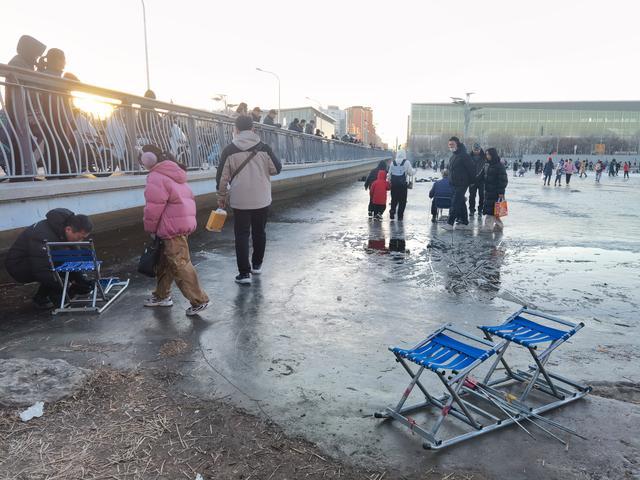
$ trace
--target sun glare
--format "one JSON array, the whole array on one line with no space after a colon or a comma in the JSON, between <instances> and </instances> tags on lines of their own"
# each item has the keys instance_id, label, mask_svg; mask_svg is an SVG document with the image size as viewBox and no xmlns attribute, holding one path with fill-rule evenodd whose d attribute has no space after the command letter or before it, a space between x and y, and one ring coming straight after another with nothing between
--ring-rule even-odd
<instances>
[{"instance_id":1,"label":"sun glare","mask_svg":"<svg viewBox=\"0 0 640 480\"><path fill-rule=\"evenodd\" d=\"M99 96L77 91L73 91L71 94L73 98L73 102L74 106L97 119L103 120L109 117L113 112L115 106L121 103L119 100Z\"/></svg>"}]
</instances>

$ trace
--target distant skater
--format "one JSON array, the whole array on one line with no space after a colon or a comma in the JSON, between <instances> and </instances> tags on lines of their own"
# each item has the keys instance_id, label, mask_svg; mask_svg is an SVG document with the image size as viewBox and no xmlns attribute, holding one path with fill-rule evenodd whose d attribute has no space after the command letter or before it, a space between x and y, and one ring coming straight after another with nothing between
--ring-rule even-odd
<instances>
[{"instance_id":1,"label":"distant skater","mask_svg":"<svg viewBox=\"0 0 640 480\"><path fill-rule=\"evenodd\" d=\"M556 168L556 174L554 183L554 187L557 186L561 186L562 174L563 176L564 170L564 162L561 158Z\"/></svg>"},{"instance_id":2,"label":"distant skater","mask_svg":"<svg viewBox=\"0 0 640 480\"><path fill-rule=\"evenodd\" d=\"M551 157L549 157L543 168L544 179L543 184L544 185L550 186L550 182L554 167L553 161Z\"/></svg>"},{"instance_id":3,"label":"distant skater","mask_svg":"<svg viewBox=\"0 0 640 480\"><path fill-rule=\"evenodd\" d=\"M595 168L595 181L596 183L600 183L600 181L603 171L605 167L602 161L598 160L595 165L594 170Z\"/></svg>"},{"instance_id":4,"label":"distant skater","mask_svg":"<svg viewBox=\"0 0 640 480\"><path fill-rule=\"evenodd\" d=\"M584 160L580 163L580 167L579 172L580 173L579 177L582 178L584 177L587 178L586 167L586 160Z\"/></svg>"},{"instance_id":5,"label":"distant skater","mask_svg":"<svg viewBox=\"0 0 640 480\"><path fill-rule=\"evenodd\" d=\"M572 175L575 171L575 167L574 163L570 160L567 160L564 167L565 171L566 187L568 187L570 183L570 180Z\"/></svg>"}]
</instances>

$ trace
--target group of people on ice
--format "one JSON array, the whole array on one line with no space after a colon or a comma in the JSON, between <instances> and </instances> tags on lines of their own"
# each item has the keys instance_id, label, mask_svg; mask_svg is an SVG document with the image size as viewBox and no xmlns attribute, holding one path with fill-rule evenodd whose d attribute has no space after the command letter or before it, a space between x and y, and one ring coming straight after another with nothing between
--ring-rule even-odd
<instances>
[{"instance_id":1,"label":"group of people on ice","mask_svg":"<svg viewBox=\"0 0 640 480\"><path fill-rule=\"evenodd\" d=\"M445 200L449 213L447 222L442 228L449 230L471 228L468 218L476 215L481 220L485 216L483 229L491 231L500 231L504 228L502 222L495 214L495 204L504 197L508 179L506 169L495 148L490 148L485 152L479 144L474 144L470 155L458 137L452 136L448 142L448 147L452 154L448 163L448 167L442 171L442 179L435 182L429 194L432 199L431 211L433 224L437 221L439 200ZM387 191L391 193L390 211L389 216L391 220L403 220L411 179L415 172L404 150L399 150L390 165L383 161L369 173L364 186L369 192L369 202L368 213L370 218L381 220L387 204ZM469 191L468 208L466 196Z\"/></svg>"}]
</instances>

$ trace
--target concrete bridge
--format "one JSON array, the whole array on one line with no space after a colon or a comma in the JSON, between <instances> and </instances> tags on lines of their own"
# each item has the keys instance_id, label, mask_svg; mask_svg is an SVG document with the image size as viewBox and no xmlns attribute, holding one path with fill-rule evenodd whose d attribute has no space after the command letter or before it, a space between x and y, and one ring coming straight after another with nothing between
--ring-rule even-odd
<instances>
[{"instance_id":1,"label":"concrete bridge","mask_svg":"<svg viewBox=\"0 0 640 480\"><path fill-rule=\"evenodd\" d=\"M215 170L222 149L233 138L233 119L226 116L36 73L0 64L0 104L4 107L0 116L0 164L5 182L0 187L0 252L6 250L22 228L39 220L51 208L64 207L93 216L99 231L139 223L143 206L144 172L137 161L138 150L144 144L153 143L172 153L188 167L189 182L196 196L199 210L214 206ZM273 178L274 199L281 200L299 196L359 177L380 160L392 158L389 151L302 134L256 123L256 131L284 163L283 173Z\"/></svg>"}]
</instances>

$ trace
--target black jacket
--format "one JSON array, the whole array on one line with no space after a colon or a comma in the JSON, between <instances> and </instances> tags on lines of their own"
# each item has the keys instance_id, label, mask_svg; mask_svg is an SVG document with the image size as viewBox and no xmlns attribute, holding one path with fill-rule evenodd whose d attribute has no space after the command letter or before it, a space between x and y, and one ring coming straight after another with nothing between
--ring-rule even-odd
<instances>
[{"instance_id":1,"label":"black jacket","mask_svg":"<svg viewBox=\"0 0 640 480\"><path fill-rule=\"evenodd\" d=\"M369 189L369 188L374 181L377 180L377 176L379 171L382 170L386 172L387 170L387 165L386 161L382 160L384 161L380 161L377 167L371 170L366 179L364 185L365 190Z\"/></svg>"},{"instance_id":2,"label":"black jacket","mask_svg":"<svg viewBox=\"0 0 640 480\"><path fill-rule=\"evenodd\" d=\"M50 211L46 215L46 219L39 222L25 229L19 236L8 252L5 261L7 272L17 281L21 283L36 282L52 287L59 286L57 278L52 272L45 246L46 241L67 241L64 232L66 220L74 213L61 207Z\"/></svg>"},{"instance_id":3,"label":"black jacket","mask_svg":"<svg viewBox=\"0 0 640 480\"><path fill-rule=\"evenodd\" d=\"M472 184L476 175L476 171L473 162L464 145L460 143L458 150L455 151L449 161L449 177L451 185L458 188L463 187L465 188Z\"/></svg>"},{"instance_id":4,"label":"black jacket","mask_svg":"<svg viewBox=\"0 0 640 480\"><path fill-rule=\"evenodd\" d=\"M484 181L485 159L485 152L481 149L479 154L475 155L473 152L470 156L474 166L476 174L475 175L475 179L470 183L477 185L482 185Z\"/></svg>"},{"instance_id":5,"label":"black jacket","mask_svg":"<svg viewBox=\"0 0 640 480\"><path fill-rule=\"evenodd\" d=\"M504 195L506 187L508 183L508 175L505 167L500 160L493 159L488 162L488 166L486 170L486 174L484 186L485 195L484 208L484 213L490 215L494 215L494 206L500 195Z\"/></svg>"},{"instance_id":6,"label":"black jacket","mask_svg":"<svg viewBox=\"0 0 640 480\"><path fill-rule=\"evenodd\" d=\"M552 175L554 169L554 165L552 161L547 161L544 165L543 169L543 173L546 175Z\"/></svg>"}]
</instances>

